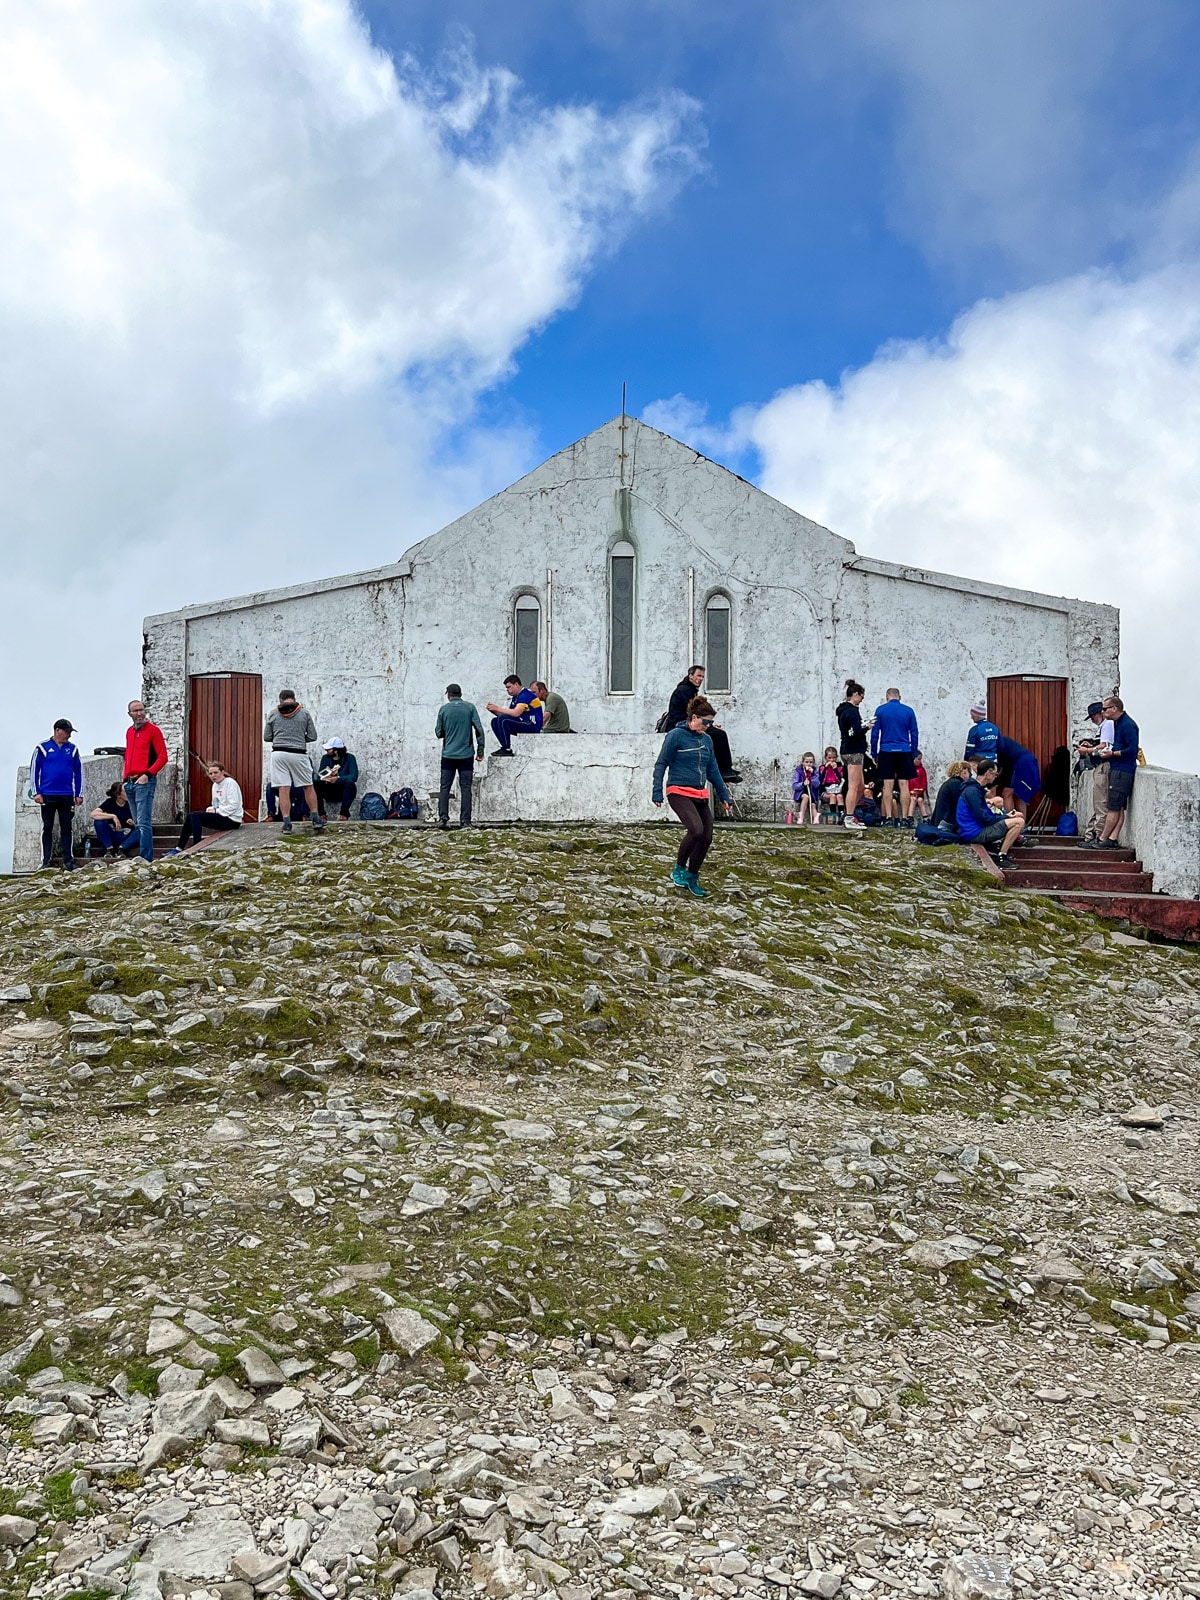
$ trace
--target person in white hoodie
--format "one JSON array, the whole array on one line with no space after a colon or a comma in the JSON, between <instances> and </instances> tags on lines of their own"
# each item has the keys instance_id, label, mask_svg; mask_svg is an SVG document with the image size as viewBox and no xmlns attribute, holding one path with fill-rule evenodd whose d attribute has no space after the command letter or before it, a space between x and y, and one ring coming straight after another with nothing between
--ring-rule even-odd
<instances>
[{"instance_id":1,"label":"person in white hoodie","mask_svg":"<svg viewBox=\"0 0 1200 1600\"><path fill-rule=\"evenodd\" d=\"M209 762L206 769L212 783L212 804L205 810L191 812L182 829L178 849L182 850L199 845L204 831L227 831L241 827L244 813L242 792L239 785L218 762Z\"/></svg>"}]
</instances>

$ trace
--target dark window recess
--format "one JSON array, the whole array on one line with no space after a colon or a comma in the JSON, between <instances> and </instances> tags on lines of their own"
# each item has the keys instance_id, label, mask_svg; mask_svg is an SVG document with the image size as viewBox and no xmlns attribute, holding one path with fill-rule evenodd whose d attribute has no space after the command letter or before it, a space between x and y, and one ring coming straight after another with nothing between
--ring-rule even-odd
<instances>
[{"instance_id":1,"label":"dark window recess","mask_svg":"<svg viewBox=\"0 0 1200 1600\"><path fill-rule=\"evenodd\" d=\"M515 613L515 659L514 670L524 685L528 686L539 677L539 655L540 609L536 605L518 604Z\"/></svg>"},{"instance_id":2,"label":"dark window recess","mask_svg":"<svg viewBox=\"0 0 1200 1600\"><path fill-rule=\"evenodd\" d=\"M634 572L635 558L630 555L612 555L610 562L610 693L632 693L634 686Z\"/></svg>"},{"instance_id":3,"label":"dark window recess","mask_svg":"<svg viewBox=\"0 0 1200 1600\"><path fill-rule=\"evenodd\" d=\"M728 601L722 597L715 597L707 604L705 616L705 688L715 692L728 692L731 688L731 609Z\"/></svg>"}]
</instances>

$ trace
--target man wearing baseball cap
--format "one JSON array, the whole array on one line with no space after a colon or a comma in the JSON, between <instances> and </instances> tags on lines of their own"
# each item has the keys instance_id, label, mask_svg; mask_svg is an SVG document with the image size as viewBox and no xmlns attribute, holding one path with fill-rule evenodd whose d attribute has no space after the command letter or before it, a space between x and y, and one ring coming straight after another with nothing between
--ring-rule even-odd
<instances>
[{"instance_id":1,"label":"man wearing baseball cap","mask_svg":"<svg viewBox=\"0 0 1200 1600\"><path fill-rule=\"evenodd\" d=\"M60 842L64 871L76 870L73 852L73 826L75 809L82 804L82 773L79 752L70 737L74 730L70 720L63 718L54 722L52 737L36 748L31 761L30 782L34 800L42 810L42 869L50 868L52 861L54 820L58 818Z\"/></svg>"},{"instance_id":2,"label":"man wearing baseball cap","mask_svg":"<svg viewBox=\"0 0 1200 1600\"><path fill-rule=\"evenodd\" d=\"M1109 768L1108 762L1096 758L1096 752L1102 748L1112 749L1114 725L1101 700L1088 704L1087 717L1098 731L1095 735L1081 738L1076 747L1083 763L1091 765L1093 773L1093 813L1084 830L1084 841L1098 841L1107 819L1108 804Z\"/></svg>"},{"instance_id":3,"label":"man wearing baseball cap","mask_svg":"<svg viewBox=\"0 0 1200 1600\"><path fill-rule=\"evenodd\" d=\"M971 761L982 759L996 760L1000 731L996 725L988 720L986 705L976 703L970 709L970 716L973 725L967 735L964 753L964 759Z\"/></svg>"},{"instance_id":4,"label":"man wearing baseball cap","mask_svg":"<svg viewBox=\"0 0 1200 1600\"><path fill-rule=\"evenodd\" d=\"M330 738L325 747L325 752L318 765L318 772L315 784L319 817L326 818L325 804L327 800L338 805L341 821L349 820L351 804L356 797L359 772L356 759L347 749L342 738Z\"/></svg>"}]
</instances>

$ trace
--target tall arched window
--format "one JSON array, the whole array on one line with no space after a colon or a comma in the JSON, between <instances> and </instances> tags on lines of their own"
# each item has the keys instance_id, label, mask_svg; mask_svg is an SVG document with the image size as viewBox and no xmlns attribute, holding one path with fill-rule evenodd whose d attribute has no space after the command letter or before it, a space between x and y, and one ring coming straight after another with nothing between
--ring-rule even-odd
<instances>
[{"instance_id":1,"label":"tall arched window","mask_svg":"<svg viewBox=\"0 0 1200 1600\"><path fill-rule=\"evenodd\" d=\"M714 593L705 604L705 689L715 692L730 692L732 684L732 611L730 599L722 593Z\"/></svg>"},{"instance_id":2,"label":"tall arched window","mask_svg":"<svg viewBox=\"0 0 1200 1600\"><path fill-rule=\"evenodd\" d=\"M521 594L515 601L513 618L514 660L513 669L524 685L528 686L540 677L540 641L541 607L537 598L529 594Z\"/></svg>"},{"instance_id":3,"label":"tall arched window","mask_svg":"<svg viewBox=\"0 0 1200 1600\"><path fill-rule=\"evenodd\" d=\"M632 693L634 689L635 581L636 553L633 546L625 540L613 545L609 557L609 693Z\"/></svg>"}]
</instances>

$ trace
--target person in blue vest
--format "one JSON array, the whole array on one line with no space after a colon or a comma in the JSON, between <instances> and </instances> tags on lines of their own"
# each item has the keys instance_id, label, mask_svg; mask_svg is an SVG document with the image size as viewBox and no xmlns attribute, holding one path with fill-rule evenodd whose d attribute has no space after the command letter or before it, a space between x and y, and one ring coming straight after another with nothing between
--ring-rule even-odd
<instances>
[{"instance_id":1,"label":"person in blue vest","mask_svg":"<svg viewBox=\"0 0 1200 1600\"><path fill-rule=\"evenodd\" d=\"M489 702L486 709L492 713L491 727L499 743L499 749L494 753L498 756L512 756L511 739L515 733L535 733L541 731L543 718L542 702L533 688L526 689L518 676L512 674L503 681L510 698L508 708Z\"/></svg>"},{"instance_id":2,"label":"person in blue vest","mask_svg":"<svg viewBox=\"0 0 1200 1600\"><path fill-rule=\"evenodd\" d=\"M1093 754L1095 759L1107 762L1109 772L1106 820L1098 840L1085 843L1081 848L1120 849L1120 834L1132 793L1137 770L1140 745L1140 732L1138 726L1126 712L1121 698L1113 694L1104 701L1104 716L1113 720L1112 748L1107 750L1101 745Z\"/></svg>"},{"instance_id":3,"label":"person in blue vest","mask_svg":"<svg viewBox=\"0 0 1200 1600\"><path fill-rule=\"evenodd\" d=\"M977 703L970 708L970 715L973 726L967 733L964 754L964 760L973 761L983 758L997 760L997 744L1001 736L999 728L987 718L986 706Z\"/></svg>"},{"instance_id":4,"label":"person in blue vest","mask_svg":"<svg viewBox=\"0 0 1200 1600\"><path fill-rule=\"evenodd\" d=\"M73 830L75 810L82 804L82 770L78 748L70 741L74 726L65 717L54 722L52 737L37 747L31 760L30 783L35 803L42 809L42 869L52 866L54 822L58 820L60 845L64 870L71 871L76 868L73 852Z\"/></svg>"},{"instance_id":5,"label":"person in blue vest","mask_svg":"<svg viewBox=\"0 0 1200 1600\"><path fill-rule=\"evenodd\" d=\"M915 772L915 759L919 746L917 719L912 709L901 702L899 688L889 688L886 692L885 702L876 709L871 730L871 754L877 764L879 777L882 783L882 808L885 826L905 826L909 802L909 786ZM900 804L897 812L894 789L896 781L900 788Z\"/></svg>"},{"instance_id":6,"label":"person in blue vest","mask_svg":"<svg viewBox=\"0 0 1200 1600\"><path fill-rule=\"evenodd\" d=\"M1018 811L1023 817L1027 815L1029 805L1040 790L1041 776L1038 761L1030 751L1011 738L1002 734L998 737L995 758L1000 770L1001 793L1008 808Z\"/></svg>"}]
</instances>

